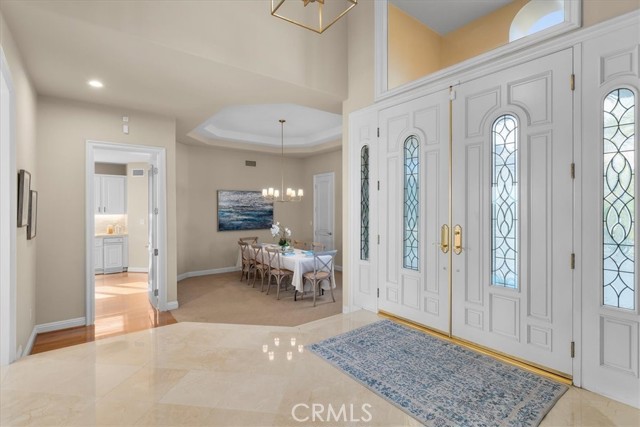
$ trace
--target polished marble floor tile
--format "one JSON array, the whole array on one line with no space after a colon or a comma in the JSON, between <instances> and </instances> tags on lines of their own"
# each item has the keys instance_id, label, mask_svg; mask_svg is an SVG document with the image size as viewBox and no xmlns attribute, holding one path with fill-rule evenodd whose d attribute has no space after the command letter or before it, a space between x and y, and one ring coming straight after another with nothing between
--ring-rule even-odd
<instances>
[{"instance_id":1,"label":"polished marble floor tile","mask_svg":"<svg viewBox=\"0 0 640 427\"><path fill-rule=\"evenodd\" d=\"M128 334L30 356L2 369L0 373L0 425L60 425L87 426L93 425L228 426L364 425L373 426L418 426L418 422L307 350L309 344L379 320L375 313L359 312L335 316L296 327L277 327L186 322ZM640 411L584 390L571 388L559 401L543 421L542 426L599 425L640 426ZM327 422L330 411L339 415L338 422Z\"/></svg>"}]
</instances>

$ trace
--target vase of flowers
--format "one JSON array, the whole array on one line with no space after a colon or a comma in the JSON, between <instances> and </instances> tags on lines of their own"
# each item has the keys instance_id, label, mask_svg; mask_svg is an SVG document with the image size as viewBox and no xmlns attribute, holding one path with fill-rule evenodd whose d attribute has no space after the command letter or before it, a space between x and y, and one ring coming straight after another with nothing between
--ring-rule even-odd
<instances>
[{"instance_id":1,"label":"vase of flowers","mask_svg":"<svg viewBox=\"0 0 640 427\"><path fill-rule=\"evenodd\" d=\"M291 235L291 231L289 228L281 226L279 222L272 225L271 229L271 233L273 237L278 239L278 244L284 251L289 245L289 239Z\"/></svg>"}]
</instances>

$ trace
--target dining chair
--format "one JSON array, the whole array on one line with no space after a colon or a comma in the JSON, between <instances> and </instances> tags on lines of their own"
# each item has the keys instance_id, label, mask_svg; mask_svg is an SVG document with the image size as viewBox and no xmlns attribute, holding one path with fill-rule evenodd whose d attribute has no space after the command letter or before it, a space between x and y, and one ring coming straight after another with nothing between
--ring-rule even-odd
<instances>
[{"instance_id":1,"label":"dining chair","mask_svg":"<svg viewBox=\"0 0 640 427\"><path fill-rule=\"evenodd\" d=\"M286 269L282 268L281 259L281 253L280 249L276 248L271 248L267 247L266 249L268 258L268 285L266 294L268 295L269 293L272 278L276 279L277 291L277 299L279 299L279 295L280 289L284 279L288 278L291 280L293 277L293 271Z\"/></svg>"},{"instance_id":2,"label":"dining chair","mask_svg":"<svg viewBox=\"0 0 640 427\"><path fill-rule=\"evenodd\" d=\"M303 275L303 287L302 298L304 295L304 282L307 281L311 283L312 287L314 308L316 305L316 297L320 287L319 285L324 281L328 281L333 303L335 299L333 291L334 284L334 266L337 250L333 250L331 251L322 251L314 252L314 270L308 272Z\"/></svg>"},{"instance_id":3,"label":"dining chair","mask_svg":"<svg viewBox=\"0 0 640 427\"><path fill-rule=\"evenodd\" d=\"M306 242L293 239L295 240L292 241L294 249L299 249L306 250L308 246L308 245Z\"/></svg>"},{"instance_id":4,"label":"dining chair","mask_svg":"<svg viewBox=\"0 0 640 427\"><path fill-rule=\"evenodd\" d=\"M251 245L254 244L258 243L258 237L256 236L252 236L248 237L243 237L239 238L239 241L245 242Z\"/></svg>"},{"instance_id":5,"label":"dining chair","mask_svg":"<svg viewBox=\"0 0 640 427\"><path fill-rule=\"evenodd\" d=\"M324 251L325 249L325 245L319 242L312 242L310 246L310 249L313 251Z\"/></svg>"},{"instance_id":6,"label":"dining chair","mask_svg":"<svg viewBox=\"0 0 640 427\"><path fill-rule=\"evenodd\" d=\"M254 268L253 287L255 287L255 283L258 271L261 276L261 292L263 292L264 280L265 276L268 275L269 270L269 266L268 261L265 257L263 250L263 246L259 244L252 244L251 248L253 252Z\"/></svg>"},{"instance_id":7,"label":"dining chair","mask_svg":"<svg viewBox=\"0 0 640 427\"><path fill-rule=\"evenodd\" d=\"M251 252L249 244L243 241L239 240L238 243L241 253L242 262L241 275L240 282L246 274L248 285L251 272L255 272L255 263L251 256Z\"/></svg>"}]
</instances>

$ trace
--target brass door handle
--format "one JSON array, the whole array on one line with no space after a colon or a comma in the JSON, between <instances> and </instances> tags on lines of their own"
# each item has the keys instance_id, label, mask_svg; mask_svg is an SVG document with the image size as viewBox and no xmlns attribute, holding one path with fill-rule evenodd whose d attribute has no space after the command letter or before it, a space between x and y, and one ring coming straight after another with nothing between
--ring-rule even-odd
<instances>
[{"instance_id":1,"label":"brass door handle","mask_svg":"<svg viewBox=\"0 0 640 427\"><path fill-rule=\"evenodd\" d=\"M449 232L450 230L448 224L443 224L441 227L441 231L440 248L443 253L448 253L450 245L450 236Z\"/></svg>"},{"instance_id":2,"label":"brass door handle","mask_svg":"<svg viewBox=\"0 0 640 427\"><path fill-rule=\"evenodd\" d=\"M458 223L454 228L453 234L454 234L454 252L457 256L461 253L463 249L462 244L462 228Z\"/></svg>"}]
</instances>

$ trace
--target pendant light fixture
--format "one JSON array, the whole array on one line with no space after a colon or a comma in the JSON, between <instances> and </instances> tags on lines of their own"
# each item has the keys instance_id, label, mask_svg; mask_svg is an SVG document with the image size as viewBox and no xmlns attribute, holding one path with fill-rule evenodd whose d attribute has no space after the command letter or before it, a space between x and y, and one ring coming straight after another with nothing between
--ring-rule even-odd
<instances>
[{"instance_id":1,"label":"pendant light fixture","mask_svg":"<svg viewBox=\"0 0 640 427\"><path fill-rule=\"evenodd\" d=\"M281 19L312 31L321 34L336 22L350 10L357 5L358 0L271 0L271 14Z\"/></svg>"},{"instance_id":2,"label":"pendant light fixture","mask_svg":"<svg viewBox=\"0 0 640 427\"><path fill-rule=\"evenodd\" d=\"M272 187L262 189L262 195L265 199L276 202L294 202L301 201L303 197L303 189L298 189L297 191L289 187L284 192L284 125L287 120L281 119L279 121L281 125L281 165L280 169L281 173L281 185L280 189Z\"/></svg>"}]
</instances>

